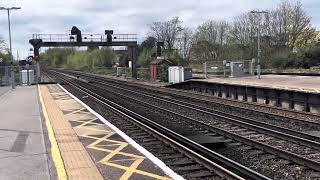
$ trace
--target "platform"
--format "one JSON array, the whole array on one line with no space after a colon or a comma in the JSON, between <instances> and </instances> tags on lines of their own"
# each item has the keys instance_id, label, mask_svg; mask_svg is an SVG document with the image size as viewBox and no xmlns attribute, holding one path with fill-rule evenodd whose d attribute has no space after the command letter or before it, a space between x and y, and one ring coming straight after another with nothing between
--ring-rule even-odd
<instances>
[{"instance_id":1,"label":"platform","mask_svg":"<svg viewBox=\"0 0 320 180\"><path fill-rule=\"evenodd\" d=\"M124 138L123 134L107 124L101 121L101 116L97 114L91 109L73 96L56 85L42 85L40 86L26 86L18 87L13 90L0 88L0 92L4 92L0 97L0 180L38 180L65 179L74 180L125 179L139 180L142 179L171 179L173 171L168 172L164 166L158 167L159 163L155 164L154 157L145 154L141 149L143 147L137 149L137 144L132 144L129 137Z\"/></svg>"},{"instance_id":2,"label":"platform","mask_svg":"<svg viewBox=\"0 0 320 180\"><path fill-rule=\"evenodd\" d=\"M261 75L261 79L258 79L257 76L244 77L230 78L214 78L195 80L196 81L208 82L215 83L228 84L246 86L257 87L270 88L274 89L298 91L310 93L320 93L320 83L316 83L320 81L320 77L316 76L304 76L282 75Z\"/></svg>"},{"instance_id":3,"label":"platform","mask_svg":"<svg viewBox=\"0 0 320 180\"><path fill-rule=\"evenodd\" d=\"M199 92L204 93L218 97L252 103L264 104L276 107L298 111L310 112L314 114L320 114L320 83L320 77L281 75L262 75L260 80L255 76L248 77L228 78L195 79L171 85L169 87Z\"/></svg>"},{"instance_id":4,"label":"platform","mask_svg":"<svg viewBox=\"0 0 320 180\"><path fill-rule=\"evenodd\" d=\"M37 89L34 85L28 87L17 87L16 89L8 91L8 87L1 87L0 90L1 95L0 96L0 179L3 180L47 180L52 179L49 177L55 175L49 173L55 171L50 162L50 158L47 152L45 144L47 142L43 128L40 108L38 101Z\"/></svg>"},{"instance_id":5,"label":"platform","mask_svg":"<svg viewBox=\"0 0 320 180\"><path fill-rule=\"evenodd\" d=\"M89 109L81 104L78 99L76 100L57 85L43 85L39 88L41 96L45 116L50 122L58 149L56 149L56 154L60 154L55 163L57 167L64 167L57 171L61 176L65 175L70 179L131 179L135 180L146 179L170 179L168 175L152 161L148 158L139 150L134 146L126 141L118 131L104 123L98 116Z\"/></svg>"},{"instance_id":6,"label":"platform","mask_svg":"<svg viewBox=\"0 0 320 180\"><path fill-rule=\"evenodd\" d=\"M6 93L11 90L11 86L0 86L0 96Z\"/></svg>"}]
</instances>

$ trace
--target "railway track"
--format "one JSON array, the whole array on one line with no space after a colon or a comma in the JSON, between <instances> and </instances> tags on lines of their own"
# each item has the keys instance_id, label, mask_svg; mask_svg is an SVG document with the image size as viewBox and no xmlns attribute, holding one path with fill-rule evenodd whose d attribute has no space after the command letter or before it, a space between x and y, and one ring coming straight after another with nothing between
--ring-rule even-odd
<instances>
[{"instance_id":1,"label":"railway track","mask_svg":"<svg viewBox=\"0 0 320 180\"><path fill-rule=\"evenodd\" d=\"M91 98L86 98L88 104L94 107L99 106L100 112L110 117L110 114L115 114L112 123L121 129L137 142L153 153L175 171L187 179L270 179L246 167L208 149L178 134L163 126L154 122L149 119L138 114L118 104L107 99L95 92L89 89L79 82L75 83L69 76L62 76L58 74L54 74L54 76L63 81L67 89L79 96L87 96ZM100 106L104 107L102 110ZM50 73L51 77L53 74Z\"/></svg>"},{"instance_id":2,"label":"railway track","mask_svg":"<svg viewBox=\"0 0 320 180\"><path fill-rule=\"evenodd\" d=\"M108 81L116 84L124 86L133 90L141 90L145 92L151 92L164 95L162 96L169 96L182 101L192 101L192 103L207 107L211 109L220 109L220 111L229 111L233 113L237 113L238 112L237 116L244 116L251 117L252 120L257 117L261 117L259 119L267 123L280 126L284 126L294 130L302 132L307 131L320 131L320 121L319 123L320 116L316 114L312 114L308 113L289 110L264 105L255 103L241 102L229 99L224 99L210 96L205 94L201 94L196 92L191 92L183 90L147 86L130 82L119 81L112 79L93 75L76 71L63 71L77 76L79 75L88 78L92 78L96 80ZM234 108L237 112L233 111Z\"/></svg>"},{"instance_id":3,"label":"railway track","mask_svg":"<svg viewBox=\"0 0 320 180\"><path fill-rule=\"evenodd\" d=\"M129 93L148 98L165 103L169 103L186 108L192 110L208 114L219 117L228 117L228 120L233 122L235 124L240 125L244 125L247 127L258 129L262 132L272 135L272 134L276 134L286 139L293 138L295 142L299 142L303 145L308 145L310 141L315 141L319 143L311 142L311 145L315 145L316 149L320 148L320 137L308 134L303 132L297 131L282 127L270 124L249 118L240 117L232 114L206 107L195 104L188 102L179 100L166 96L159 96L159 94L154 93L150 93L145 91L142 93L138 91L130 89L126 87L122 86L117 86L112 83L108 83L108 81L93 78L89 77L89 81L92 80L96 83L99 83L106 86L114 88L121 91L125 91ZM306 139L307 141L300 140L300 138ZM299 138L294 138L296 137L301 137Z\"/></svg>"},{"instance_id":4,"label":"railway track","mask_svg":"<svg viewBox=\"0 0 320 180\"><path fill-rule=\"evenodd\" d=\"M184 102L175 101L171 99L155 97L141 93L136 92L119 87L116 86L109 83L101 82L95 78L89 80L92 82L99 83L104 86L99 86L95 84L91 84L92 88L97 89L99 88L106 92L112 93L130 100L147 107L155 109L155 111L161 110L161 113L170 115L174 114L175 118L184 121L188 121L194 125L194 127L200 127L210 131L210 133L217 132L218 134L223 136L262 150L274 155L276 155L275 158L281 157L281 158L289 160L301 165L320 172L320 167L318 154L319 148L319 143L314 141L318 139L307 134L300 135L300 133L286 129L285 132L288 132L292 134L287 134L277 130L281 130L281 127L273 127L271 130L265 127L258 127L262 124L249 124L255 121L251 120L248 124L243 118L242 121L233 117L226 117L225 114L217 114L217 112L210 112L209 109L203 108L196 105L188 104ZM188 111L200 112L210 116L212 119L216 118L216 121L209 122L210 126L208 125L208 121L204 122L192 115L182 115L178 112L170 111L168 109L160 107L162 103L166 104L164 106L170 107L169 109L175 109L173 105L189 109ZM126 93L138 95L142 97L142 99L133 98L127 95L119 93L121 91L126 91ZM149 98L149 102L154 102L159 101L161 103L155 104L144 102ZM288 146L292 148L288 150ZM110 87L115 88L110 90ZM88 81L84 83L90 83ZM186 111L185 114L189 114ZM311 140L304 138L310 138Z\"/></svg>"}]
</instances>

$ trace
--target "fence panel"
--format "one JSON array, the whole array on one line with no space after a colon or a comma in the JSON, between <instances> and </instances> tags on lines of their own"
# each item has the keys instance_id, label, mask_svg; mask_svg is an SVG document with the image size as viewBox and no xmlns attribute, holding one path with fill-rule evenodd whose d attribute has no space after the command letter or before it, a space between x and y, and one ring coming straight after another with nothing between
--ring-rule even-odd
<instances>
[{"instance_id":1,"label":"fence panel","mask_svg":"<svg viewBox=\"0 0 320 180\"><path fill-rule=\"evenodd\" d=\"M27 85L37 84L38 82L37 71L37 67L34 65L25 66L0 66L0 82L1 80L0 86L4 86Z\"/></svg>"}]
</instances>

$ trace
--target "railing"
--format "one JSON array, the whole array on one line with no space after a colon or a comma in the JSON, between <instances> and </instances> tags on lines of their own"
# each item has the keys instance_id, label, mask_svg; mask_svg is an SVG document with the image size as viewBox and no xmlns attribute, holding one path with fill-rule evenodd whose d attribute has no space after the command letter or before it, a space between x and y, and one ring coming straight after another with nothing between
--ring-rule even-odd
<instances>
[{"instance_id":1,"label":"railing","mask_svg":"<svg viewBox=\"0 0 320 180\"><path fill-rule=\"evenodd\" d=\"M76 41L76 37L75 35L67 34L33 34L32 37L32 39L41 39L45 42L74 42ZM82 41L85 42L106 42L107 40L107 35L101 34L82 34ZM137 41L137 34L114 34L112 35L113 41Z\"/></svg>"}]
</instances>

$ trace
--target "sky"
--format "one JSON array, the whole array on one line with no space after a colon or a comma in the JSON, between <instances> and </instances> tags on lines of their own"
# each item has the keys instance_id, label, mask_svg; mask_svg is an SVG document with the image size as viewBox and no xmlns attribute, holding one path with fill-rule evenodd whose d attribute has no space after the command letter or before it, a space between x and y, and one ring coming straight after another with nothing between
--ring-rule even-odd
<instances>
[{"instance_id":1,"label":"sky","mask_svg":"<svg viewBox=\"0 0 320 180\"><path fill-rule=\"evenodd\" d=\"M19 52L20 59L24 58L28 55L28 51L31 47L28 41L34 33L46 33L65 34L72 26L76 26L84 33L99 33L103 34L105 29L113 29L115 33L132 33L138 35L138 40L142 41L148 36L149 30L149 25L156 21L166 21L175 16L179 16L185 26L195 28L206 20L227 20L231 21L234 17L254 9L266 10L276 8L278 4L283 0L163 0L159 1L149 0L0 0L0 6L8 7L17 6L22 8L21 10L11 11L11 21L12 43L14 57ZM320 31L320 0L301 0L307 13L312 19L313 26ZM9 45L8 34L7 15L6 11L0 11L0 37L4 38ZM288 0L294 2L294 0Z\"/></svg>"}]
</instances>

